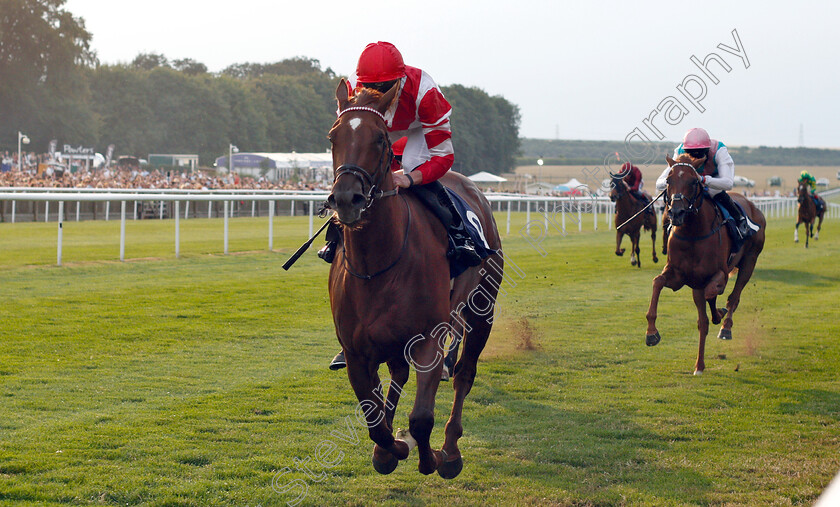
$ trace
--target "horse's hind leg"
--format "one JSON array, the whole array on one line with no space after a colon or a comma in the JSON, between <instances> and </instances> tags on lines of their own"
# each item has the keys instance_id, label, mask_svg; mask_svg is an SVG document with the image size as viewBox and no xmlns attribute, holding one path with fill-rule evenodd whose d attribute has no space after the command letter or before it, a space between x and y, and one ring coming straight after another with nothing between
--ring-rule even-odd
<instances>
[{"instance_id":1,"label":"horse's hind leg","mask_svg":"<svg viewBox=\"0 0 840 507\"><path fill-rule=\"evenodd\" d=\"M640 262L639 253L640 255L639 240L640 235L639 231L634 232L629 235L631 240L631 266L636 266L640 267Z\"/></svg>"},{"instance_id":2,"label":"horse's hind leg","mask_svg":"<svg viewBox=\"0 0 840 507\"><path fill-rule=\"evenodd\" d=\"M733 325L733 315L737 308L740 302L740 296L744 288L750 279L755 267L760 249L755 252L745 253L745 257L739 265L739 269L737 277L732 293L728 296L726 308L727 312L723 325L718 334L718 338L726 340L732 340L732 334L731 329Z\"/></svg>"},{"instance_id":3,"label":"horse's hind leg","mask_svg":"<svg viewBox=\"0 0 840 507\"><path fill-rule=\"evenodd\" d=\"M658 259L656 251L656 230L655 223L652 229L651 235L652 241L652 261L657 264L658 260Z\"/></svg>"},{"instance_id":4,"label":"horse's hind leg","mask_svg":"<svg viewBox=\"0 0 840 507\"><path fill-rule=\"evenodd\" d=\"M397 405L402 394L403 388L409 377L410 368L407 362L401 357L387 361L391 378L385 403L385 414L387 425L393 432L393 421Z\"/></svg>"},{"instance_id":5,"label":"horse's hind leg","mask_svg":"<svg viewBox=\"0 0 840 507\"><path fill-rule=\"evenodd\" d=\"M819 233L821 229L821 225L824 217L824 214L820 214L818 218L819 218L819 221L817 227L817 231L814 237L815 240L818 240L819 236Z\"/></svg>"},{"instance_id":6,"label":"horse's hind leg","mask_svg":"<svg viewBox=\"0 0 840 507\"><path fill-rule=\"evenodd\" d=\"M705 351L705 343L708 332L709 324L709 320L705 310L706 301L703 289L693 289L693 298L698 311L699 348L695 368L694 375L701 375L705 369L704 355Z\"/></svg>"},{"instance_id":7,"label":"horse's hind leg","mask_svg":"<svg viewBox=\"0 0 840 507\"><path fill-rule=\"evenodd\" d=\"M462 316L467 324L469 330L465 334L463 353L455 368L454 385L455 394L450 417L445 428L445 442L442 450L444 454L444 461L438 469L439 474L446 479L452 479L460 473L463 466L462 458L457 443L463 433L462 420L462 413L464 400L472 388L476 373L478 357L485 346L491 330L493 310L496 296L496 288L489 291L482 291L482 300L488 299L486 306L484 300L479 303L480 308L473 308L474 303L467 307ZM485 290L491 283L486 278L482 283ZM484 294L489 294L493 299L492 301Z\"/></svg>"},{"instance_id":8,"label":"horse's hind leg","mask_svg":"<svg viewBox=\"0 0 840 507\"><path fill-rule=\"evenodd\" d=\"M434 414L435 396L440 382L443 365L442 343L435 335L418 342L412 349L411 357L417 369L417 390L414 406L409 416L409 430L417 445L419 456L419 471L426 475L433 473L443 461L440 451L432 450L429 442L434 423Z\"/></svg>"}]
</instances>

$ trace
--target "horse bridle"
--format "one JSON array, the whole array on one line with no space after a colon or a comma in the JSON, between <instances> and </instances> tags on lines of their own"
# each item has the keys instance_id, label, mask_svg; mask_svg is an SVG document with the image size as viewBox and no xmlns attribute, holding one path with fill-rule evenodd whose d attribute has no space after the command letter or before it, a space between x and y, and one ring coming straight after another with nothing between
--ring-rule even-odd
<instances>
[{"instance_id":1,"label":"horse bridle","mask_svg":"<svg viewBox=\"0 0 840 507\"><path fill-rule=\"evenodd\" d=\"M666 194L666 202L671 206L672 201L682 201L684 200L688 202L688 206L685 210L694 214L698 213L703 201L703 190L702 185L697 185L698 189L694 196L689 200L682 194L678 193L671 195ZM671 169L678 166L684 166L689 167L696 172L696 168L690 164L682 162L672 165ZM699 197L699 202L695 203Z\"/></svg>"},{"instance_id":2,"label":"horse bridle","mask_svg":"<svg viewBox=\"0 0 840 507\"><path fill-rule=\"evenodd\" d=\"M361 167L355 164L342 164L336 170L333 183L333 187L340 177L348 174L357 178L362 183L362 192L365 196L365 203L360 212L366 211L376 199L397 195L398 188L388 191L379 190L378 187L392 163L394 156L390 140L386 132L387 150L382 150L376 169L378 176L376 182L371 178L370 174ZM346 112L357 111L374 112L382 121L387 123L383 114L374 108L363 106L351 106L339 112L337 116L339 120ZM330 208L328 202L324 202L318 214L323 217ZM365 185L369 189L365 193ZM383 171L383 162L386 164Z\"/></svg>"}]
</instances>

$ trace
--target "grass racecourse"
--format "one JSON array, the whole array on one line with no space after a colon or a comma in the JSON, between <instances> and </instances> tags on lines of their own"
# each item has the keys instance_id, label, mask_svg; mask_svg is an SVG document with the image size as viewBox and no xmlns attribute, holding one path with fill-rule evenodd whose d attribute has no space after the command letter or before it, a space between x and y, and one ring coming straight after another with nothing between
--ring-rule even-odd
<instances>
[{"instance_id":1,"label":"grass racecourse","mask_svg":"<svg viewBox=\"0 0 840 507\"><path fill-rule=\"evenodd\" d=\"M650 237L643 241L641 270L614 255L614 231L592 231L592 219L584 220L584 230L563 235L550 228L542 256L519 233L526 219L518 212L503 247L522 272L509 271L516 286L506 285L495 327L464 410L463 473L452 481L418 474L416 451L389 476L379 476L370 465L371 443L355 416L356 401L344 372L328 372L326 365L337 349L326 290L327 266L310 251L287 273L279 267L306 236L307 218L276 218L275 252L267 252L267 219L235 218L230 229L230 255L222 255L222 220L182 220L181 259L175 259L172 221L128 222L126 262L118 262L119 222L65 222L63 267L55 267L55 223L0 224L0 505L34 505L273 506L301 500L301 505L811 505L840 468L840 319L840 224L829 219L809 250L792 242L793 219L770 219L766 247L736 315L732 342L708 338L706 374L692 377L697 347L696 314L689 289L663 292L658 323L664 341L651 349L643 344L651 281L664 265L650 262ZM439 389L433 445L440 448L453 392L450 382ZM413 396L413 375L394 423L405 428ZM504 230L505 214L496 217Z\"/></svg>"}]
</instances>

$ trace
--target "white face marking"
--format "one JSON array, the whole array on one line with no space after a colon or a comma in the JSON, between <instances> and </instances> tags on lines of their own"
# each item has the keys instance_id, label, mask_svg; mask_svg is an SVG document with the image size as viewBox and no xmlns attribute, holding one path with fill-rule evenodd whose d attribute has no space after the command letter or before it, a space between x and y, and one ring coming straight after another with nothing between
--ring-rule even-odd
<instances>
[{"instance_id":1,"label":"white face marking","mask_svg":"<svg viewBox=\"0 0 840 507\"><path fill-rule=\"evenodd\" d=\"M361 119L359 118L354 118L349 121L350 126L353 130L357 129L361 123Z\"/></svg>"}]
</instances>

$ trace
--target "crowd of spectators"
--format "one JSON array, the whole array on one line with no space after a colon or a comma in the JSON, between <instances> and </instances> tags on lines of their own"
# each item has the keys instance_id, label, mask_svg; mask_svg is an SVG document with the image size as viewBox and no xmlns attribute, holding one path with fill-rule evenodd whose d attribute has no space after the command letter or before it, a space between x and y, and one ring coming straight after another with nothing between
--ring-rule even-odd
<instances>
[{"instance_id":1,"label":"crowd of spectators","mask_svg":"<svg viewBox=\"0 0 840 507\"><path fill-rule=\"evenodd\" d=\"M271 181L264 177L255 178L235 173L220 175L214 170L155 169L146 166L134 167L121 167L114 165L110 167L90 170L85 165L70 171L66 166L52 162L48 154L23 153L23 171L18 168L17 153L4 152L0 165L0 187L102 188L135 189L251 189L297 190L324 190L328 189L324 182L309 182L297 179L293 181Z\"/></svg>"}]
</instances>

